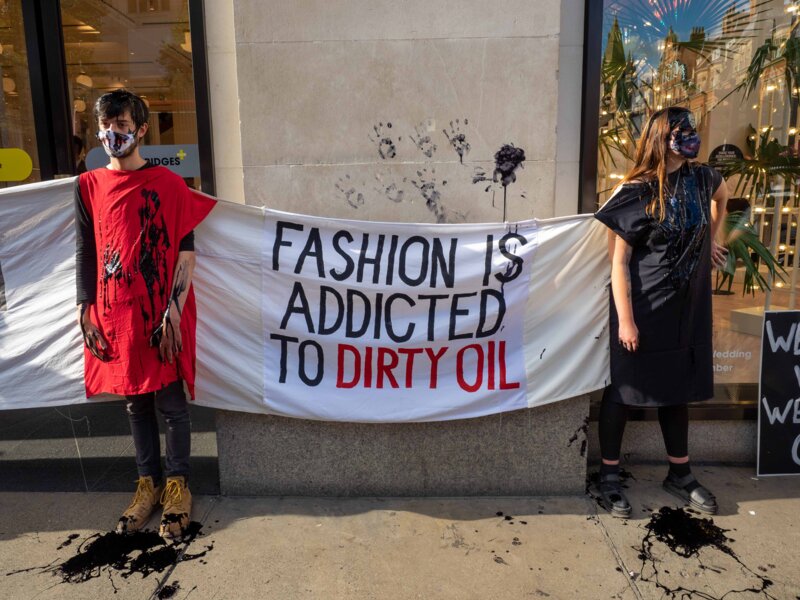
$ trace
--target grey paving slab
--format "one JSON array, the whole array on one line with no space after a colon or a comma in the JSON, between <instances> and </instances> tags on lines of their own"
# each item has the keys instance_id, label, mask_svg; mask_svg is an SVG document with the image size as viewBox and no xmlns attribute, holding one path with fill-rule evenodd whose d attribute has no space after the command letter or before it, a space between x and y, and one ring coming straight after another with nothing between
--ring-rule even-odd
<instances>
[{"instance_id":1,"label":"grey paving slab","mask_svg":"<svg viewBox=\"0 0 800 600\"><path fill-rule=\"evenodd\" d=\"M615 570L617 563L606 547L601 527L586 518L591 507L583 497L542 498L392 499L223 498L212 512L208 539L213 540L214 551L208 555L208 564L180 563L170 577L187 586L197 584L204 597L226 597L235 588L237 598L400 598L633 598L624 575Z\"/></svg>"},{"instance_id":2,"label":"grey paving slab","mask_svg":"<svg viewBox=\"0 0 800 600\"><path fill-rule=\"evenodd\" d=\"M352 498L238 497L201 496L195 498L195 517L204 522L204 534L187 547L189 555L207 552L202 558L177 563L147 577L100 573L100 577L79 584L59 584L59 579L41 569L7 573L63 561L74 555L79 542L112 526L129 495L110 493L0 493L0 598L116 598L154 598L163 585L178 583L175 598L370 599L374 598L481 599L551 598L556 599L754 598L793 599L800 597L800 521L800 478L755 478L750 468L696 466L696 473L719 497L722 509L712 522L723 530L726 548L704 547L683 557L652 535L645 560L640 557L654 510L679 507L677 501L660 489L663 467L633 465L627 491L635 510L631 519L624 522L597 511L597 505L587 497ZM58 549L71 534L79 534L72 545ZM738 590L758 590L766 578L773 583L762 592Z\"/></svg>"}]
</instances>

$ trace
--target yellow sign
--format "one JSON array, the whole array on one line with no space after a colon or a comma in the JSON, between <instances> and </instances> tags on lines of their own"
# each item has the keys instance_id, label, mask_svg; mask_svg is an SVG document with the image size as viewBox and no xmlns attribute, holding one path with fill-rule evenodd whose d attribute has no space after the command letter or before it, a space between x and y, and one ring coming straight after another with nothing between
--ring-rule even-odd
<instances>
[{"instance_id":1,"label":"yellow sign","mask_svg":"<svg viewBox=\"0 0 800 600\"><path fill-rule=\"evenodd\" d=\"M17 148L0 148L0 181L12 182L25 180L30 176L33 166L31 158L24 150Z\"/></svg>"}]
</instances>

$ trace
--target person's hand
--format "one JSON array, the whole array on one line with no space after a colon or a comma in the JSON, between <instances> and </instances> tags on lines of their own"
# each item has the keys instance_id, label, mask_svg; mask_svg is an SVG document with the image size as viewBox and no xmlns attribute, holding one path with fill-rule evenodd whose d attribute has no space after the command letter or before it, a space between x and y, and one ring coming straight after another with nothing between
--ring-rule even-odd
<instances>
[{"instance_id":1,"label":"person's hand","mask_svg":"<svg viewBox=\"0 0 800 600\"><path fill-rule=\"evenodd\" d=\"M711 257L712 263L716 268L720 269L725 265L727 261L728 249L724 246L715 242L712 242Z\"/></svg>"},{"instance_id":2,"label":"person's hand","mask_svg":"<svg viewBox=\"0 0 800 600\"><path fill-rule=\"evenodd\" d=\"M162 320L162 333L159 345L159 354L162 361L166 361L172 364L174 359L182 350L182 339L180 329L180 317L167 311Z\"/></svg>"},{"instance_id":3,"label":"person's hand","mask_svg":"<svg viewBox=\"0 0 800 600\"><path fill-rule=\"evenodd\" d=\"M108 346L107 342L100 331L91 320L88 308L89 304L82 304L77 307L78 311L78 315L77 319L80 326L84 342L91 354L100 360L106 362L111 358L107 355Z\"/></svg>"},{"instance_id":4,"label":"person's hand","mask_svg":"<svg viewBox=\"0 0 800 600\"><path fill-rule=\"evenodd\" d=\"M629 352L635 352L639 346L639 334L638 329L633 321L628 322L620 322L618 335L620 344Z\"/></svg>"}]
</instances>

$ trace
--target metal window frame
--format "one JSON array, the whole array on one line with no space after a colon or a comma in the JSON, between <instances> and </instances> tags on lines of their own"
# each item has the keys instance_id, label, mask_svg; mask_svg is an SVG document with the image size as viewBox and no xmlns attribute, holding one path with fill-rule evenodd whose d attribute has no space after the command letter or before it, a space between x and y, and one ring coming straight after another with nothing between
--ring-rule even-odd
<instances>
[{"instance_id":1,"label":"metal window frame","mask_svg":"<svg viewBox=\"0 0 800 600\"><path fill-rule=\"evenodd\" d=\"M190 33L192 49L192 64L195 98L196 120L201 176L201 191L211 195L215 195L215 173L213 155L213 139L209 87L207 46L206 41L204 6L203 0L189 0L188 6L189 12Z\"/></svg>"},{"instance_id":2,"label":"metal window frame","mask_svg":"<svg viewBox=\"0 0 800 600\"><path fill-rule=\"evenodd\" d=\"M75 169L72 148L72 131L66 70L60 0L23 0L21 4L34 117L41 181L49 180L59 176L71 176Z\"/></svg>"},{"instance_id":3,"label":"metal window frame","mask_svg":"<svg viewBox=\"0 0 800 600\"><path fill-rule=\"evenodd\" d=\"M72 125L61 13L61 0L21 0L28 64L41 181L46 181L62 176L72 176L75 172L72 144ZM188 6L192 52L192 65L196 112L196 125L199 150L201 191L215 195L215 184L207 54L203 0L189 0Z\"/></svg>"}]
</instances>

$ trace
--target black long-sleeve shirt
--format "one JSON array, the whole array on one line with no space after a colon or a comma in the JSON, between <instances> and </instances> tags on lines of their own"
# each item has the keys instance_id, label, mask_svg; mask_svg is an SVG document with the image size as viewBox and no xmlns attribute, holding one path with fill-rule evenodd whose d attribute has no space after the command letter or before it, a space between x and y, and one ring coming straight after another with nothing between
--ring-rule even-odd
<instances>
[{"instance_id":1,"label":"black long-sleeve shirt","mask_svg":"<svg viewBox=\"0 0 800 600\"><path fill-rule=\"evenodd\" d=\"M83 201L78 181L76 178L74 190L74 203L76 230L76 296L77 304L87 303L92 304L96 301L97 277L97 252L93 224ZM194 232L190 231L181 241L179 245L179 251L194 251ZM139 169L145 169L154 166L149 161Z\"/></svg>"}]
</instances>

